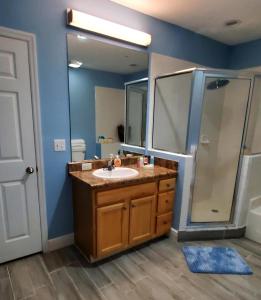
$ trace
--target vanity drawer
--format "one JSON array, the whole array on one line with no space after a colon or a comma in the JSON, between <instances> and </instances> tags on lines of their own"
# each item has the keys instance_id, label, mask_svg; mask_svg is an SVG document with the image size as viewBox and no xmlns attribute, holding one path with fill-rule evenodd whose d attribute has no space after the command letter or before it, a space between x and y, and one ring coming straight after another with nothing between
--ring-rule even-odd
<instances>
[{"instance_id":1,"label":"vanity drawer","mask_svg":"<svg viewBox=\"0 0 261 300\"><path fill-rule=\"evenodd\" d=\"M173 190L175 188L176 182L176 178L172 178L168 179L160 180L159 185L159 192L161 192L169 190Z\"/></svg>"},{"instance_id":2,"label":"vanity drawer","mask_svg":"<svg viewBox=\"0 0 261 300\"><path fill-rule=\"evenodd\" d=\"M172 212L168 213L161 215L157 217L156 234L158 235L166 233L170 230L172 221Z\"/></svg>"},{"instance_id":3,"label":"vanity drawer","mask_svg":"<svg viewBox=\"0 0 261 300\"><path fill-rule=\"evenodd\" d=\"M97 205L106 205L111 203L141 198L148 196L154 195L156 192L156 185L155 181L150 183L142 184L121 188L98 192L96 196L96 201Z\"/></svg>"},{"instance_id":4,"label":"vanity drawer","mask_svg":"<svg viewBox=\"0 0 261 300\"><path fill-rule=\"evenodd\" d=\"M174 192L172 191L164 193L158 195L158 199L157 212L161 214L164 213L171 212L173 207L174 197Z\"/></svg>"}]
</instances>

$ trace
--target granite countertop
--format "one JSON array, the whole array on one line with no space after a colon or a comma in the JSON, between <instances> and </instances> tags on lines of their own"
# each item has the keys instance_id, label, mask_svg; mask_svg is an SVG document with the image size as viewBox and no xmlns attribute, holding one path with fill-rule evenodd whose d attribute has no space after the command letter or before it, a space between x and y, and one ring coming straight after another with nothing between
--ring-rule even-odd
<instances>
[{"instance_id":1,"label":"granite countertop","mask_svg":"<svg viewBox=\"0 0 261 300\"><path fill-rule=\"evenodd\" d=\"M139 173L137 176L128 178L116 179L105 179L96 177L92 174L94 170L88 171L75 171L68 173L75 179L77 179L87 184L91 188L96 189L110 187L121 187L127 185L143 183L153 181L153 179L160 179L176 177L177 175L177 171L172 169L167 168L155 165L154 168L138 168L132 165L127 167L137 170Z\"/></svg>"}]
</instances>

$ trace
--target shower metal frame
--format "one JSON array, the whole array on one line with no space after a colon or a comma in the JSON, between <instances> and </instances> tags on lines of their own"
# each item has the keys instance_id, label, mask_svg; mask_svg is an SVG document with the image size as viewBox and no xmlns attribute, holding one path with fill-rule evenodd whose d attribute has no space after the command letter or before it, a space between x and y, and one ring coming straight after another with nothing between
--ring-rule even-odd
<instances>
[{"instance_id":1,"label":"shower metal frame","mask_svg":"<svg viewBox=\"0 0 261 300\"><path fill-rule=\"evenodd\" d=\"M154 148L153 145L154 134L155 118L155 109L156 89L156 84L158 79L166 78L191 73L192 77L191 78L191 89L189 101L188 121L186 130L185 153L175 152L175 154L184 155L188 155L188 139L190 119L191 113L192 99L194 80L194 72L197 68L189 68L191 69L187 69L179 71L173 73L169 73L155 77L154 82L153 102L153 119L152 124L151 143L151 149L148 149L153 151L154 150L162 152L169 153L170 152L162 149Z\"/></svg>"},{"instance_id":2,"label":"shower metal frame","mask_svg":"<svg viewBox=\"0 0 261 300\"><path fill-rule=\"evenodd\" d=\"M124 103L125 107L124 112L124 143L121 143L121 146L122 150L127 151L138 153L144 155L146 150L146 145L144 146L133 145L126 143L127 129L127 88L129 85L142 83L144 82L148 82L148 90L149 88L149 78L147 77L145 77L140 79L129 81L124 83L125 88ZM147 93L147 103L148 101L148 91Z\"/></svg>"},{"instance_id":3,"label":"shower metal frame","mask_svg":"<svg viewBox=\"0 0 261 300\"><path fill-rule=\"evenodd\" d=\"M254 74L249 72L241 72L232 70L220 69L196 68L190 68L158 76L154 79L156 84L156 79L179 75L192 72L190 103L187 129L186 144L186 149L185 153L173 153L166 151L153 148L153 121L151 129L147 131L148 147L148 153L152 155L160 155L164 157L168 156L170 160L173 156L192 156L193 160L192 173L192 177L190 183L190 193L188 202L185 202L185 207L181 209L181 217L183 209L183 219L179 221L179 224L183 223L183 230L198 230L207 229L212 230L214 229L239 228L235 222L235 216L234 214L238 207L238 202L236 202L236 198L238 190L239 177L240 173L246 138L247 128L249 118L251 99L252 99ZM243 131L240 150L237 172L235 183L230 219L228 222L207 222L199 223L191 222L191 212L193 197L193 193L195 181L195 168L196 166L195 161L200 140L200 133L203 111L205 87L206 77L236 79L245 79L250 81L249 93L248 97ZM152 102L153 109L153 114L154 116L155 102L155 87L154 89L154 98ZM198 134L192 134L193 127Z\"/></svg>"},{"instance_id":4,"label":"shower metal frame","mask_svg":"<svg viewBox=\"0 0 261 300\"><path fill-rule=\"evenodd\" d=\"M254 90L256 81L256 77L257 78L261 79L261 73L257 72L253 72L249 74L252 76L252 80L251 82L252 86L249 103L249 112L247 118L246 130L245 135L245 143L244 154L248 155L252 155L261 154L261 151L256 153L253 153L249 150L250 146L248 145L247 132L248 132L251 112Z\"/></svg>"},{"instance_id":5,"label":"shower metal frame","mask_svg":"<svg viewBox=\"0 0 261 300\"><path fill-rule=\"evenodd\" d=\"M194 116L195 120L189 119L189 135L191 135L191 130L193 123L197 124L197 137L188 137L188 147L190 147L189 151L187 147L187 153L193 155L193 165L192 178L190 188L190 194L188 206L187 219L187 228L199 229L208 228L217 228L222 226L235 228L237 226L234 224L236 205L236 198L238 190L238 186L243 156L245 148L246 135L250 111L251 102L253 90L253 75L241 74L235 71L225 70L221 70L201 69L195 68L193 71L193 80L191 104L199 103L197 100L201 100L200 105L199 113L200 117ZM192 222L191 217L193 197L193 193L195 184L196 172L196 159L197 155L198 147L200 143L200 132L203 114L203 109L205 101L205 85L206 79L211 77L215 78L236 79L242 79L249 80L250 84L245 115L244 126L242 137L236 177L235 182L234 191L230 216L230 220L226 222L225 221L217 222Z\"/></svg>"}]
</instances>

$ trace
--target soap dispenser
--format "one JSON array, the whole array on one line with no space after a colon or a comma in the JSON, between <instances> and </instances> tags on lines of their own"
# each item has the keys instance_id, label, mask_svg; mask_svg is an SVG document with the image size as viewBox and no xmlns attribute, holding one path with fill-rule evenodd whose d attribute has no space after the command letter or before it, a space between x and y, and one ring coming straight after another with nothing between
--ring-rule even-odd
<instances>
[{"instance_id":1,"label":"soap dispenser","mask_svg":"<svg viewBox=\"0 0 261 300\"><path fill-rule=\"evenodd\" d=\"M120 167L121 165L121 160L119 156L120 155L116 155L116 158L114 160L114 166L116 167Z\"/></svg>"}]
</instances>

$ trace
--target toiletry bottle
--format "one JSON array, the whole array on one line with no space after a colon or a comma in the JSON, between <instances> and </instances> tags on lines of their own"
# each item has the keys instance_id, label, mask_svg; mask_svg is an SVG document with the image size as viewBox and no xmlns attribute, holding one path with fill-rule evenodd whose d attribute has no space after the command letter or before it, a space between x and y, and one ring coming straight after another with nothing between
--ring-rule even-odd
<instances>
[{"instance_id":1,"label":"toiletry bottle","mask_svg":"<svg viewBox=\"0 0 261 300\"><path fill-rule=\"evenodd\" d=\"M137 168L140 168L140 158L138 156L137 163ZM128 158L128 153L127 156Z\"/></svg>"},{"instance_id":2,"label":"toiletry bottle","mask_svg":"<svg viewBox=\"0 0 261 300\"><path fill-rule=\"evenodd\" d=\"M144 160L143 156L140 156L139 161L140 159L139 166L139 167L143 167L144 165Z\"/></svg>"},{"instance_id":3,"label":"toiletry bottle","mask_svg":"<svg viewBox=\"0 0 261 300\"><path fill-rule=\"evenodd\" d=\"M121 160L119 156L120 155L116 155L116 159L115 157L114 162L115 167L120 167L121 165Z\"/></svg>"},{"instance_id":4,"label":"toiletry bottle","mask_svg":"<svg viewBox=\"0 0 261 300\"><path fill-rule=\"evenodd\" d=\"M155 161L154 156L152 154L150 157L150 164L153 165L154 165Z\"/></svg>"}]
</instances>

